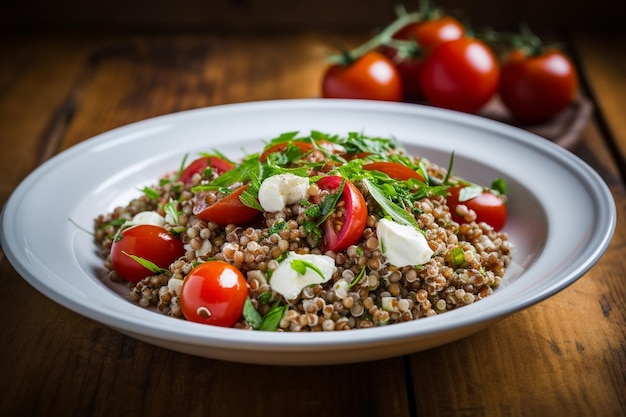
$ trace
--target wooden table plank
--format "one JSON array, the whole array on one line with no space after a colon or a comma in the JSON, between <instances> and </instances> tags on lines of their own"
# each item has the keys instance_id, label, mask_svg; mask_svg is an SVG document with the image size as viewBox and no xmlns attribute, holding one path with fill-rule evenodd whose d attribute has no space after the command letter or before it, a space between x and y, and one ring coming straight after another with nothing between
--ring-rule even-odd
<instances>
[{"instance_id":1,"label":"wooden table plank","mask_svg":"<svg viewBox=\"0 0 626 417\"><path fill-rule=\"evenodd\" d=\"M626 225L619 216L616 236L603 259L582 278L562 292L471 337L406 357L353 365L312 367L271 367L229 363L180 354L132 339L57 305L30 287L5 260L0 259L0 291L11 296L5 299L0 336L0 380L11 382L0 391L0 409L8 414L81 416L122 415L238 415L297 414L305 416L321 414L423 416L543 416L620 416L626 409L626 320L623 248ZM19 181L45 157L107 130L149 117L188 109L224 103L281 98L317 97L325 54L334 45L331 35L306 34L289 37L270 35L257 38L197 34L186 36L121 36L12 38L0 37L0 141L9 152L0 153L1 202ZM613 56L609 49L594 46L602 38L575 38L585 73L611 134L623 145L621 102L613 97L610 85L621 85L625 77L603 65ZM604 140L605 131L595 121L590 124L575 152L593 166L610 185L621 216L626 208L622 174ZM41 145L52 139L52 149Z\"/></svg>"}]
</instances>

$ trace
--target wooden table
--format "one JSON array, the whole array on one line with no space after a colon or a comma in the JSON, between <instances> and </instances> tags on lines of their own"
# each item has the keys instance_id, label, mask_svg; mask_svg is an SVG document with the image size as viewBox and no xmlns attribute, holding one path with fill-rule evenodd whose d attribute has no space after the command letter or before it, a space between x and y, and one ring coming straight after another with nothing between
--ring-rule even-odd
<instances>
[{"instance_id":1,"label":"wooden table","mask_svg":"<svg viewBox=\"0 0 626 417\"><path fill-rule=\"evenodd\" d=\"M605 255L586 275L562 292L475 335L447 345L403 357L350 365L307 367L256 366L205 359L158 348L123 335L61 307L30 287L16 272L0 251L0 291L3 295L0 322L0 411L4 416L176 416L239 415L248 417L274 415L324 416L343 415L432 416L622 416L626 414L626 222L626 199L624 181L626 170L626 120L624 110L626 95L626 34L606 36L570 32L567 39L580 71L583 91L591 99L596 110L573 151L596 169L612 190L618 208L617 231ZM176 111L233 102L318 96L324 57L342 37L336 34L308 32L291 35L235 36L196 33L187 35L92 35L86 34L4 35L0 36L0 205L29 172L56 153L104 131L139 120Z\"/></svg>"}]
</instances>

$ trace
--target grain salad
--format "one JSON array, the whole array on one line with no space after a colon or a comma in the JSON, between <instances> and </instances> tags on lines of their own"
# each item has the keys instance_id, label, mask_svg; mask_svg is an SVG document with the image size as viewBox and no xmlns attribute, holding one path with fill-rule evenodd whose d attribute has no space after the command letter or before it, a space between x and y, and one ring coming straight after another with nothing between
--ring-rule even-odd
<instances>
[{"instance_id":1,"label":"grain salad","mask_svg":"<svg viewBox=\"0 0 626 417\"><path fill-rule=\"evenodd\" d=\"M270 140L260 149L234 162L219 151L198 155L189 164L186 156L177 172L166 166L166 175L144 188L142 195L108 213L99 214L94 222L95 240L101 252L109 279L129 287L128 296L132 302L176 318L208 324L254 330L297 332L359 329L426 318L471 304L488 296L499 286L511 259L513 245L502 228L506 219L506 186L500 178L487 185L473 184L453 174L454 154L445 168L418 156L411 155L395 140L356 133L337 135L313 131L307 134L288 132Z\"/></svg>"}]
</instances>

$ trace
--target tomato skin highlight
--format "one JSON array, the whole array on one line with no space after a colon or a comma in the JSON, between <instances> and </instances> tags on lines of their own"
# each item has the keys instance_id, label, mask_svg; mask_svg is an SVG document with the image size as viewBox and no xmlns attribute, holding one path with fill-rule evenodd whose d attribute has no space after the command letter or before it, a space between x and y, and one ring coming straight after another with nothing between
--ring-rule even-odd
<instances>
[{"instance_id":1,"label":"tomato skin highlight","mask_svg":"<svg viewBox=\"0 0 626 417\"><path fill-rule=\"evenodd\" d=\"M484 106L497 92L500 76L500 70L498 61L491 49L483 42L477 39L466 37L442 43L432 50L426 59L421 74L420 85L428 102L435 106L470 113L474 113Z\"/></svg>"},{"instance_id":2,"label":"tomato skin highlight","mask_svg":"<svg viewBox=\"0 0 626 417\"><path fill-rule=\"evenodd\" d=\"M444 16L434 19L430 19L420 22L414 23L407 25L394 34L393 38L405 40L415 40L421 49L426 53L441 43L461 38L465 36L465 28L458 20L451 16Z\"/></svg>"},{"instance_id":3,"label":"tomato skin highlight","mask_svg":"<svg viewBox=\"0 0 626 417\"><path fill-rule=\"evenodd\" d=\"M355 185L339 176L326 176L317 181L318 188L326 190L337 190L341 185L343 180L345 183L340 201L344 203L345 213L344 223L338 232L335 228L335 223L331 215L324 223L324 231L320 248L323 253L330 251L338 252L346 249L360 239L365 228L368 214L366 203L364 197Z\"/></svg>"},{"instance_id":4,"label":"tomato skin highlight","mask_svg":"<svg viewBox=\"0 0 626 417\"><path fill-rule=\"evenodd\" d=\"M128 228L122 231L117 239L113 242L110 253L111 261L113 268L120 278L135 284L153 273L128 255L133 255L147 260L162 268L167 269L172 262L186 253L182 241L160 226L145 224L140 224Z\"/></svg>"},{"instance_id":5,"label":"tomato skin highlight","mask_svg":"<svg viewBox=\"0 0 626 417\"><path fill-rule=\"evenodd\" d=\"M403 91L402 82L398 71L389 58L376 51L369 51L348 65L332 64L325 71L322 81L322 97L327 98L340 98L363 99L390 101L401 101L403 97Z\"/></svg>"},{"instance_id":6,"label":"tomato skin highlight","mask_svg":"<svg viewBox=\"0 0 626 417\"><path fill-rule=\"evenodd\" d=\"M193 214L204 221L213 222L219 225L237 224L241 225L249 222L255 219L260 213L258 210L247 206L242 203L239 197L248 187L248 184L240 187L211 205L207 205L204 195L200 195L196 203L193 208Z\"/></svg>"},{"instance_id":7,"label":"tomato skin highlight","mask_svg":"<svg viewBox=\"0 0 626 417\"><path fill-rule=\"evenodd\" d=\"M239 269L225 261L207 261L197 266L185 276L181 289L180 298L182 312L187 320L199 323L226 327L230 327L241 317L245 301L248 296L248 286L245 278Z\"/></svg>"},{"instance_id":8,"label":"tomato skin highlight","mask_svg":"<svg viewBox=\"0 0 626 417\"><path fill-rule=\"evenodd\" d=\"M566 108L572 101L577 93L578 85L578 78L575 66L565 54L558 50L554 49L544 51L536 56L529 56L518 50L512 52L502 68L501 81L499 91L502 102L511 113L516 120L526 123L539 123L548 121Z\"/></svg>"},{"instance_id":9,"label":"tomato skin highlight","mask_svg":"<svg viewBox=\"0 0 626 417\"><path fill-rule=\"evenodd\" d=\"M505 226L507 215L507 208L505 202L502 198L489 191L485 190L478 196L470 200L459 202L459 194L463 186L456 186L448 189L449 196L447 198L447 202L450 209L453 220L459 223L467 223L463 217L457 213L456 207L461 204L472 210L476 213L476 223L484 222L493 227L495 231L500 231Z\"/></svg>"},{"instance_id":10,"label":"tomato skin highlight","mask_svg":"<svg viewBox=\"0 0 626 417\"><path fill-rule=\"evenodd\" d=\"M183 170L178 179L185 184L189 184L193 176L197 173L202 174L207 167L214 169L219 174L221 174L234 168L234 167L230 162L218 157L212 156L207 156L196 159Z\"/></svg>"},{"instance_id":11,"label":"tomato skin highlight","mask_svg":"<svg viewBox=\"0 0 626 417\"><path fill-rule=\"evenodd\" d=\"M418 173L409 167L405 165L396 162L388 161L378 161L365 164L362 167L363 169L368 170L378 171L386 174L390 177L399 180L403 181L408 180L412 178L416 179L420 181L424 181L423 177Z\"/></svg>"}]
</instances>

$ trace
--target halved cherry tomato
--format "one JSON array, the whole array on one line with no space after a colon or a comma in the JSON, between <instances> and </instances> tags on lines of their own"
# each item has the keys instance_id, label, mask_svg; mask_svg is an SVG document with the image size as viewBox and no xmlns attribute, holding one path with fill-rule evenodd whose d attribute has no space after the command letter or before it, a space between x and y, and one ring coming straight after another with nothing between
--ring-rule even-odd
<instances>
[{"instance_id":1,"label":"halved cherry tomato","mask_svg":"<svg viewBox=\"0 0 626 417\"><path fill-rule=\"evenodd\" d=\"M363 165L362 168L366 170L377 171L381 172L386 174L393 179L405 181L411 178L417 179L420 181L424 181L423 177L418 173L409 167L400 163L391 161L377 161Z\"/></svg>"},{"instance_id":2,"label":"halved cherry tomato","mask_svg":"<svg viewBox=\"0 0 626 417\"><path fill-rule=\"evenodd\" d=\"M434 106L471 113L476 112L488 102L494 95L498 88L500 73L499 63L490 47L480 40L468 37L458 39L442 43L433 49L425 60L421 75L420 85L428 102Z\"/></svg>"},{"instance_id":3,"label":"halved cherry tomato","mask_svg":"<svg viewBox=\"0 0 626 417\"><path fill-rule=\"evenodd\" d=\"M181 309L185 318L190 321L219 326L230 327L241 317L245 301L248 295L248 286L245 278L239 269L224 261L208 261L197 266L186 275L183 281L180 296Z\"/></svg>"},{"instance_id":4,"label":"halved cherry tomato","mask_svg":"<svg viewBox=\"0 0 626 417\"><path fill-rule=\"evenodd\" d=\"M259 215L260 211L256 209L247 206L242 203L239 197L248 187L248 185L243 185L226 196L211 204L207 204L205 197L206 193L198 196L198 200L193 208L193 214L204 221L213 222L219 225L236 224L244 224L249 222Z\"/></svg>"},{"instance_id":5,"label":"halved cherry tomato","mask_svg":"<svg viewBox=\"0 0 626 417\"><path fill-rule=\"evenodd\" d=\"M347 65L333 64L329 66L323 76L322 83L322 97L327 98L340 98L363 99L390 101L401 101L403 96L402 83L398 71L389 58L376 51L369 51Z\"/></svg>"},{"instance_id":6,"label":"halved cherry tomato","mask_svg":"<svg viewBox=\"0 0 626 417\"><path fill-rule=\"evenodd\" d=\"M214 156L207 156L196 159L183 170L179 178L179 180L185 184L190 183L194 174L199 173L201 174L209 167L216 171L219 175L234 168L234 166L227 160Z\"/></svg>"},{"instance_id":7,"label":"halved cherry tomato","mask_svg":"<svg viewBox=\"0 0 626 417\"><path fill-rule=\"evenodd\" d=\"M151 262L161 268L168 268L171 263L185 253L182 241L160 226L147 224L140 224L128 228L122 231L112 245L110 253L113 268L120 278L133 283L137 283L142 279L154 273L129 256L133 255Z\"/></svg>"},{"instance_id":8,"label":"halved cherry tomato","mask_svg":"<svg viewBox=\"0 0 626 417\"><path fill-rule=\"evenodd\" d=\"M457 206L461 204L472 210L476 213L476 223L484 222L490 225L497 231L501 230L505 226L507 215L507 209L504 199L485 189L482 193L475 197L466 201L459 201L459 194L463 186L456 186L448 189L449 196L447 198L447 203L450 208L453 220L459 223L466 223L465 219L457 213Z\"/></svg>"},{"instance_id":9,"label":"halved cherry tomato","mask_svg":"<svg viewBox=\"0 0 626 417\"><path fill-rule=\"evenodd\" d=\"M330 191L339 189L343 180L345 183L341 198L335 209L335 213L331 214L324 222L324 233L322 238L321 247L322 252L331 251L338 252L346 249L360 239L365 228L368 214L365 199L361 193L355 185L339 176L326 176L317 181L317 185L321 189Z\"/></svg>"},{"instance_id":10,"label":"halved cherry tomato","mask_svg":"<svg viewBox=\"0 0 626 417\"><path fill-rule=\"evenodd\" d=\"M561 51L553 49L540 51L537 55L529 55L519 50L513 51L502 67L502 74L499 92L503 103L517 120L527 123L538 123L547 121L565 109L573 100L577 91L577 71L570 59Z\"/></svg>"}]
</instances>

